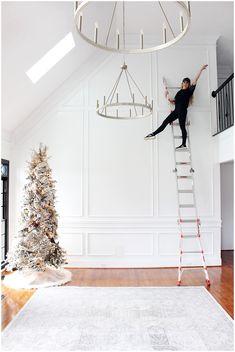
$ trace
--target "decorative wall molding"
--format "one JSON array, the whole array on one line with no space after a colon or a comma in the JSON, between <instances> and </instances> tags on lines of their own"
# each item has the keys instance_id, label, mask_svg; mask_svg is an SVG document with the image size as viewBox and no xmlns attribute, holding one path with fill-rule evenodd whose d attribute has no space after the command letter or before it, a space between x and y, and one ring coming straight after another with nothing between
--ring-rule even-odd
<instances>
[{"instance_id":1,"label":"decorative wall molding","mask_svg":"<svg viewBox=\"0 0 235 352\"><path fill-rule=\"evenodd\" d=\"M160 256L178 256L179 252L179 246L178 248L180 238L179 233L171 232L162 232L157 235L158 241L158 253L156 253ZM206 246L210 248L204 248L205 255L208 256L208 255L213 256L214 254L214 242L213 240L214 234L211 230L211 232L207 231L202 231L201 233L201 237L202 243L208 245ZM191 250L198 250L198 245L195 239L185 239L183 243L184 247L184 249ZM168 246L166 251L160 251L159 248L161 247L161 243L166 246L167 242L166 237L172 241L175 241L176 246L172 247ZM193 228L191 231L188 230L183 233L186 235L195 233L195 227L193 232ZM192 260L190 256L187 257Z\"/></svg>"},{"instance_id":2,"label":"decorative wall molding","mask_svg":"<svg viewBox=\"0 0 235 352\"><path fill-rule=\"evenodd\" d=\"M122 233L124 232L110 232L110 233L101 231L103 232L87 232L87 240L86 244L87 250L87 255L90 256L114 256L112 255L125 257L140 256L154 256L154 236L152 233L132 232ZM108 241L111 237L111 242L115 241L117 238L117 242L121 242L114 248L107 248L107 244L103 246L106 247L106 253L99 250L96 252L92 252L90 248L92 239L92 237L95 238L95 237L99 238L105 237ZM138 241L140 236L148 238L148 244L146 240L145 245L149 245L151 242L151 248L149 252L143 251L139 251L139 248L135 253L135 248L136 247L132 246L133 250L132 252L125 251L124 244L125 246L124 240L129 241L132 236L134 241ZM112 243L109 243L109 247L112 246ZM119 239L122 238L122 241Z\"/></svg>"},{"instance_id":3,"label":"decorative wall molding","mask_svg":"<svg viewBox=\"0 0 235 352\"><path fill-rule=\"evenodd\" d=\"M82 233L71 233L71 231L68 233L60 233L59 240L61 246L66 250L68 257L73 256L83 256L85 253L84 234Z\"/></svg>"},{"instance_id":4,"label":"decorative wall molding","mask_svg":"<svg viewBox=\"0 0 235 352\"><path fill-rule=\"evenodd\" d=\"M178 266L178 258L166 257L163 259L153 259L149 260L145 259L144 261L138 260L132 261L134 260L120 260L120 258L117 260L112 259L111 256L109 261L101 259L97 259L93 261L74 257L70 257L68 263L65 267L70 268L121 268L119 269L128 268L150 268L148 269L155 268L173 268ZM221 266L221 259L218 257L207 257L207 267L214 266ZM200 261L196 261L193 266L200 266ZM175 283L177 286L177 277ZM188 267L193 265L187 264Z\"/></svg>"},{"instance_id":5,"label":"decorative wall molding","mask_svg":"<svg viewBox=\"0 0 235 352\"><path fill-rule=\"evenodd\" d=\"M158 231L164 229L173 230L178 233L177 217L172 216L172 217L163 218L159 218L154 220L148 219L138 219L132 218L126 219L121 218L105 219L101 219L97 220L87 219L72 218L64 220L62 219L59 220L59 227L58 232L62 231L64 233L69 233L73 230L75 232L82 229L95 229L113 229L111 230L120 229L134 229L132 230L141 229L153 229L154 231ZM220 230L221 226L221 219L200 217L202 231L206 229L216 229ZM189 231L195 229L191 224L185 224L185 228Z\"/></svg>"},{"instance_id":6,"label":"decorative wall molding","mask_svg":"<svg viewBox=\"0 0 235 352\"><path fill-rule=\"evenodd\" d=\"M89 138L89 134L87 137L88 142L87 143L87 171L88 175L87 180L87 216L91 219L109 219L118 218L120 222L122 219L129 218L145 218L143 219L149 218L153 218L154 216L155 203L154 202L154 181L156 176L154 173L154 160L153 145L150 146L150 150L151 154L150 158L151 160L151 192L150 207L150 211L148 215L140 214L128 214L122 215L115 213L115 215L112 215L102 214L102 211L98 214L91 213L89 202L90 202L90 197L92 193L90 189L90 177L91 173L89 167L90 157ZM93 128L92 125L91 121L90 112L88 112L88 116L87 123L88 123L87 130L89 131ZM100 116L96 118L100 119Z\"/></svg>"}]
</instances>

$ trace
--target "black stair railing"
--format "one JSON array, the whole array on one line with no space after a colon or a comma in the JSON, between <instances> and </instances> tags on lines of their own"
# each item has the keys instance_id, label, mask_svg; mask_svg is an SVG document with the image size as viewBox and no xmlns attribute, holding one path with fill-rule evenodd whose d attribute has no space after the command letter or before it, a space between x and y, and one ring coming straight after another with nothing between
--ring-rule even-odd
<instances>
[{"instance_id":1,"label":"black stair railing","mask_svg":"<svg viewBox=\"0 0 235 352\"><path fill-rule=\"evenodd\" d=\"M215 91L212 92L212 97L216 98L217 117L216 132L212 135L214 136L234 125L234 116L233 95L233 83L234 73L230 75L226 81L222 83L220 87Z\"/></svg>"}]
</instances>

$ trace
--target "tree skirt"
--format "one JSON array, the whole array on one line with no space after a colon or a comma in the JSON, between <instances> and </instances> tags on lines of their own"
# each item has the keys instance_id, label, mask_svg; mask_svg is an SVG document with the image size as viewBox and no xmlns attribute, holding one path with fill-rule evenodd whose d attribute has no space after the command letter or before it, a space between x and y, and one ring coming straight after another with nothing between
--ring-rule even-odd
<instances>
[{"instance_id":1,"label":"tree skirt","mask_svg":"<svg viewBox=\"0 0 235 352\"><path fill-rule=\"evenodd\" d=\"M16 271L11 274L6 276L3 282L5 286L16 289L23 289L38 288L62 285L70 281L72 276L72 273L66 269L60 268L59 269L48 267L45 271L39 272L32 270Z\"/></svg>"},{"instance_id":2,"label":"tree skirt","mask_svg":"<svg viewBox=\"0 0 235 352\"><path fill-rule=\"evenodd\" d=\"M19 313L2 332L2 351L48 351L100 351L222 351L234 351L233 340L233 321L213 298L204 287L169 287L165 288L155 287L114 287L110 288L86 287L66 287L45 288L37 290Z\"/></svg>"}]
</instances>

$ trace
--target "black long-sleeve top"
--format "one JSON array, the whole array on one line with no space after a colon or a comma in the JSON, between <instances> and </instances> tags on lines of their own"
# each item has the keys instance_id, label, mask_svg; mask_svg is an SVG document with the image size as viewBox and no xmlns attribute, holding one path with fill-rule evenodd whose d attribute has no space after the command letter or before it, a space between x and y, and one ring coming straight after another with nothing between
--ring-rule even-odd
<instances>
[{"instance_id":1,"label":"black long-sleeve top","mask_svg":"<svg viewBox=\"0 0 235 352\"><path fill-rule=\"evenodd\" d=\"M189 88L185 89L183 89L179 90L175 96L175 109L179 111L187 110L189 103L190 98L193 94L196 87L196 85L191 85Z\"/></svg>"}]
</instances>

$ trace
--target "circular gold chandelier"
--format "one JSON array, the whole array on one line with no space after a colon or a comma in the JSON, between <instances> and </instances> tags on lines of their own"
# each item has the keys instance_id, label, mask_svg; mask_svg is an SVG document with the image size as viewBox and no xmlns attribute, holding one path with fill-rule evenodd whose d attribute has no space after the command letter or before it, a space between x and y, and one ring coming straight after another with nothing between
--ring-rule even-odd
<instances>
[{"instance_id":1,"label":"circular gold chandelier","mask_svg":"<svg viewBox=\"0 0 235 352\"><path fill-rule=\"evenodd\" d=\"M147 117L152 114L153 106L153 100L150 105L147 96L144 96L142 92L132 76L128 70L125 61L121 67L121 71L116 81L109 94L108 98L104 97L102 106L97 99L97 106L96 111L98 115L103 117L117 119L133 119ZM118 92L118 88L121 80L123 76L126 81L129 92L130 98L129 102L120 100L120 96ZM133 91L133 87L137 90L139 97L138 96L139 101L136 101L136 96Z\"/></svg>"},{"instance_id":2,"label":"circular gold chandelier","mask_svg":"<svg viewBox=\"0 0 235 352\"><path fill-rule=\"evenodd\" d=\"M145 11L148 12L148 7L152 6L149 16L153 15L152 19L157 23L151 23L154 30L155 43L151 44L146 41L143 29L139 28L138 33L136 28L135 39L128 48L126 34L128 26L128 18L130 21L130 14L134 19L136 15L135 8L139 3L128 1L102 2L102 7L99 2L84 0L75 2L75 16L74 14L75 25L78 33L85 41L94 46L101 49L113 52L125 54L136 53L148 53L166 48L176 43L185 35L189 28L191 18L190 5L190 1L151 1L144 1ZM144 26L141 22L141 14L140 17L134 21ZM129 8L129 14L127 10L127 3Z\"/></svg>"}]
</instances>

